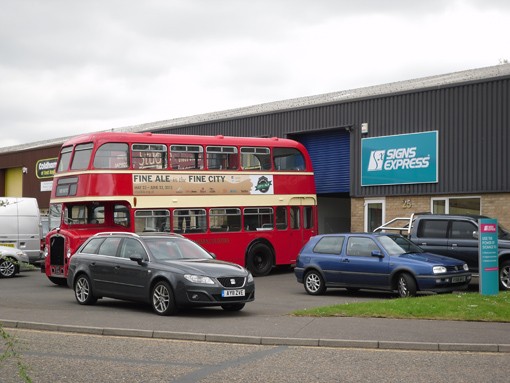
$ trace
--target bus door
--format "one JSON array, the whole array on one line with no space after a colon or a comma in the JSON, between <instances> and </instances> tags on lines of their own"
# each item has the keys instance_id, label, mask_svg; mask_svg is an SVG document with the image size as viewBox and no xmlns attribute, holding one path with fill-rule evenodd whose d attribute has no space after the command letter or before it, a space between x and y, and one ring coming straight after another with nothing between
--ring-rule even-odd
<instances>
[{"instance_id":1,"label":"bus door","mask_svg":"<svg viewBox=\"0 0 510 383\"><path fill-rule=\"evenodd\" d=\"M316 235L316 217L315 200L311 197L293 197L290 202L290 217L289 221L290 225L290 237L289 249L291 252L292 263L294 263L298 253L311 236Z\"/></svg>"}]
</instances>

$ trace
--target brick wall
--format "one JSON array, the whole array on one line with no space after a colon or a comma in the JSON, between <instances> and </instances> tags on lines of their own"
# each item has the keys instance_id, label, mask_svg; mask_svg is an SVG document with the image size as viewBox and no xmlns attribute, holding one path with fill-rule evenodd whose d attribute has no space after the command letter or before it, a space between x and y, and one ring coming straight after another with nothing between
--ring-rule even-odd
<instances>
[{"instance_id":1,"label":"brick wall","mask_svg":"<svg viewBox=\"0 0 510 383\"><path fill-rule=\"evenodd\" d=\"M385 197L385 222L397 217L409 217L412 213L423 212L430 212L431 198L440 198L446 196L399 196L395 197ZM500 224L510 229L510 193L500 193L496 194L489 194L481 195L481 213L492 218L497 218ZM364 206L365 200L362 198L353 198L351 201L351 231L355 232L363 231L364 227Z\"/></svg>"}]
</instances>

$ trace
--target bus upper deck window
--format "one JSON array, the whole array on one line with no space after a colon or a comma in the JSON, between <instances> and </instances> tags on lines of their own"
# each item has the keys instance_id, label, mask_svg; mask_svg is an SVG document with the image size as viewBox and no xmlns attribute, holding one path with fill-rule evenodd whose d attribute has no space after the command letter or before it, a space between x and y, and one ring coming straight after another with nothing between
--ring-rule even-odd
<instances>
[{"instance_id":1,"label":"bus upper deck window","mask_svg":"<svg viewBox=\"0 0 510 383\"><path fill-rule=\"evenodd\" d=\"M203 150L202 146L198 145L171 145L170 150L170 156L171 168L175 170L199 169L203 169L204 165Z\"/></svg>"},{"instance_id":2,"label":"bus upper deck window","mask_svg":"<svg viewBox=\"0 0 510 383\"><path fill-rule=\"evenodd\" d=\"M241 147L241 166L243 170L270 170L271 168L270 149L263 147Z\"/></svg>"},{"instance_id":3,"label":"bus upper deck window","mask_svg":"<svg viewBox=\"0 0 510 383\"><path fill-rule=\"evenodd\" d=\"M132 163L134 169L167 169L167 149L166 145L160 144L132 144Z\"/></svg>"},{"instance_id":4,"label":"bus upper deck window","mask_svg":"<svg viewBox=\"0 0 510 383\"><path fill-rule=\"evenodd\" d=\"M218 146L209 146L206 148L207 156L207 165L208 169L234 170L238 168L238 153L236 147Z\"/></svg>"},{"instance_id":5,"label":"bus upper deck window","mask_svg":"<svg viewBox=\"0 0 510 383\"><path fill-rule=\"evenodd\" d=\"M99 169L125 169L129 167L128 154L128 144L120 143L108 143L102 145L97 151L95 155L94 162L94 168Z\"/></svg>"},{"instance_id":6,"label":"bus upper deck window","mask_svg":"<svg viewBox=\"0 0 510 383\"><path fill-rule=\"evenodd\" d=\"M305 160L303 155L298 149L292 148L274 148L273 153L274 161L274 165L276 170L285 171L291 170L296 171L305 171Z\"/></svg>"},{"instance_id":7,"label":"bus upper deck window","mask_svg":"<svg viewBox=\"0 0 510 383\"><path fill-rule=\"evenodd\" d=\"M84 144L80 144L75 147L74 154L71 166L71 170L80 170L87 169L89 165L90 160L93 147L93 143L88 143Z\"/></svg>"},{"instance_id":8,"label":"bus upper deck window","mask_svg":"<svg viewBox=\"0 0 510 383\"><path fill-rule=\"evenodd\" d=\"M63 147L60 152L60 158L57 170L57 173L67 171L69 168L72 153L73 147L71 146L67 146L69 147Z\"/></svg>"}]
</instances>

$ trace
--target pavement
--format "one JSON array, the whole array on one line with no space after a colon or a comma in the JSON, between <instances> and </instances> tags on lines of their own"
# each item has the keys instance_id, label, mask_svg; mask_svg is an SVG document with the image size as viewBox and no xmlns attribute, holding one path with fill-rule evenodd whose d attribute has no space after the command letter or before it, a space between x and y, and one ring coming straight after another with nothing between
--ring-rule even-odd
<instances>
[{"instance_id":1,"label":"pavement","mask_svg":"<svg viewBox=\"0 0 510 383\"><path fill-rule=\"evenodd\" d=\"M147 338L263 345L286 345L295 346L406 350L489 352L510 353L510 323L425 320L412 320L377 318L332 317L322 318L294 316L290 314L298 304L313 302L319 297L309 297L293 285L292 277L284 275L266 279L258 292L265 297L248 304L242 311L233 313L214 308L184 310L174 317L163 317L153 314L150 307L117 300L104 299L86 310L75 302L68 290L45 284L40 289L41 297L49 296L47 290L58 299L58 304L50 305L42 298L34 298L35 291L19 280L20 286L10 285L22 295L11 301L7 294L2 299L2 309L0 313L0 323L6 328L13 328L46 331L56 331L109 336L142 337ZM278 297L275 286L285 289L284 280L288 281L288 290ZM344 293L336 295L325 296L323 304L328 300L337 301ZM364 299L362 293L355 296ZM32 298L31 305L25 304Z\"/></svg>"},{"instance_id":2,"label":"pavement","mask_svg":"<svg viewBox=\"0 0 510 383\"><path fill-rule=\"evenodd\" d=\"M139 337L161 339L265 345L280 345L318 347L329 347L402 350L491 352L510 353L510 325L505 323L490 323L426 320L404 320L373 318L317 318L287 316L283 317L258 318L257 322L245 318L242 325L231 324L227 327L215 321L208 321L207 332L189 332L190 326L174 326L169 330L125 326L119 327L108 327L60 324L10 320L0 320L5 328L13 328L46 331L56 331L111 336Z\"/></svg>"}]
</instances>

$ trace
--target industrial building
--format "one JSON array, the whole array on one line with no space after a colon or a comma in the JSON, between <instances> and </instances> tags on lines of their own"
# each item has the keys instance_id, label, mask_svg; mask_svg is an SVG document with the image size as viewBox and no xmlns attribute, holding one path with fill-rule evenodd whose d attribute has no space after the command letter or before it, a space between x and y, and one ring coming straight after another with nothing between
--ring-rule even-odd
<instances>
[{"instance_id":1,"label":"industrial building","mask_svg":"<svg viewBox=\"0 0 510 383\"><path fill-rule=\"evenodd\" d=\"M209 135L286 137L302 142L310 153L314 167L319 210L319 232L324 233L344 231L369 231L395 216L407 216L414 212L472 213L497 218L502 225L510 227L510 157L508 147L510 143L510 63L496 66L381 85L293 99L116 129L120 131ZM0 148L0 196L36 197L43 214L48 208L53 174L57 155L65 138Z\"/></svg>"}]
</instances>

